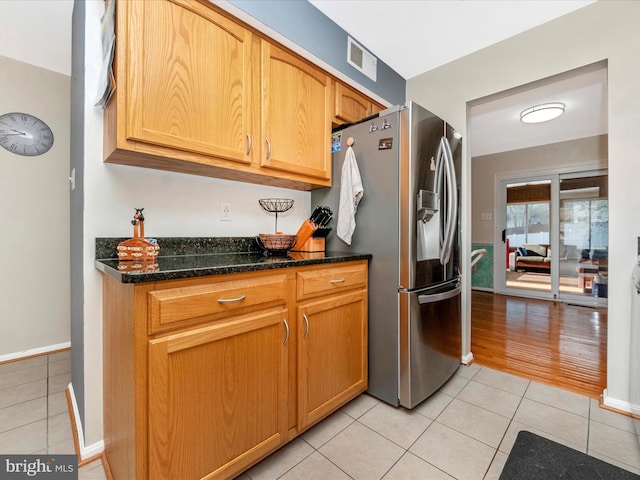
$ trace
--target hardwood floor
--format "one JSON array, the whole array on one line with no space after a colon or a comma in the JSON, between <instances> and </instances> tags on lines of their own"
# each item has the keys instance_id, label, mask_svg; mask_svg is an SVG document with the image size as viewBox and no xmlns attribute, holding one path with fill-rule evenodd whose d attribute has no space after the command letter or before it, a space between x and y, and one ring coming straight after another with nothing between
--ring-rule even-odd
<instances>
[{"instance_id":1,"label":"hardwood floor","mask_svg":"<svg viewBox=\"0 0 640 480\"><path fill-rule=\"evenodd\" d=\"M472 292L472 328L471 343L474 360L477 364L595 398L601 396L606 384L607 308L597 309L570 305L563 303L507 296L477 291Z\"/></svg>"}]
</instances>

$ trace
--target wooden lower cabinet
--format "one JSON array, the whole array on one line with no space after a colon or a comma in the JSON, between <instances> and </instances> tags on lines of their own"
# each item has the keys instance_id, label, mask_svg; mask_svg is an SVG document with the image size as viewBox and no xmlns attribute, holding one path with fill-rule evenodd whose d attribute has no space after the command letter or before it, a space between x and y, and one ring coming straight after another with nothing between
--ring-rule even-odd
<instances>
[{"instance_id":1,"label":"wooden lower cabinet","mask_svg":"<svg viewBox=\"0 0 640 480\"><path fill-rule=\"evenodd\" d=\"M308 302L298 307L298 420L300 428L305 428L319 421L367 388L367 292L362 290L338 296L330 296L317 300Z\"/></svg>"},{"instance_id":2,"label":"wooden lower cabinet","mask_svg":"<svg viewBox=\"0 0 640 480\"><path fill-rule=\"evenodd\" d=\"M322 265L125 285L104 274L103 283L104 434L107 463L115 480L208 479L232 479L365 390L367 380L367 264L366 260L326 266Z\"/></svg>"},{"instance_id":3,"label":"wooden lower cabinet","mask_svg":"<svg viewBox=\"0 0 640 480\"><path fill-rule=\"evenodd\" d=\"M287 349L284 322L288 313L282 308L276 308L149 341L149 479L172 479L229 478L285 442L287 427Z\"/></svg>"}]
</instances>

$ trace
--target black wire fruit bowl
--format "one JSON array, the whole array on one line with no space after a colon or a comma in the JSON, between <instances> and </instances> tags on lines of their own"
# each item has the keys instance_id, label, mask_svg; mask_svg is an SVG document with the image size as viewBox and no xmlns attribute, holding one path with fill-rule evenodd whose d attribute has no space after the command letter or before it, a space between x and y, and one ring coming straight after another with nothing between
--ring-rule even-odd
<instances>
[{"instance_id":1,"label":"black wire fruit bowl","mask_svg":"<svg viewBox=\"0 0 640 480\"><path fill-rule=\"evenodd\" d=\"M278 214L283 213L289 210L293 207L294 203L294 199L276 198L267 198L263 199L259 199L258 201L263 210L270 213L275 213L275 234L278 231L277 226Z\"/></svg>"}]
</instances>

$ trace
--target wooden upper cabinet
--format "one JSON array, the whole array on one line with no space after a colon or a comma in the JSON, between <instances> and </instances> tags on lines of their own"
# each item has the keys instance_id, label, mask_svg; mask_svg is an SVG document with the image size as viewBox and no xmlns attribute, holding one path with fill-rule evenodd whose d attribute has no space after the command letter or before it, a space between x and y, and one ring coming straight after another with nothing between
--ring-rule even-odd
<instances>
[{"instance_id":1,"label":"wooden upper cabinet","mask_svg":"<svg viewBox=\"0 0 640 480\"><path fill-rule=\"evenodd\" d=\"M360 116L356 90L343 89L339 100L334 101L334 79L319 68L237 20L228 13L205 0L119 0L116 15L116 50L114 70L117 87L104 115L104 162L131 165L302 190L331 186L331 128L337 117L336 102L341 106L340 118L358 120Z\"/></svg>"},{"instance_id":2,"label":"wooden upper cabinet","mask_svg":"<svg viewBox=\"0 0 640 480\"><path fill-rule=\"evenodd\" d=\"M356 122L361 120L384 109L385 108L356 90L337 81L334 81L334 117L333 122L338 125L346 123Z\"/></svg>"},{"instance_id":3,"label":"wooden upper cabinet","mask_svg":"<svg viewBox=\"0 0 640 480\"><path fill-rule=\"evenodd\" d=\"M228 160L251 163L249 148L252 133L251 117L252 83L251 79L252 33L206 6L182 0L165 1L132 1L119 3L119 7L128 9L127 37L117 41L128 43L128 63L126 89L128 93L126 134L128 139L221 157Z\"/></svg>"},{"instance_id":4,"label":"wooden upper cabinet","mask_svg":"<svg viewBox=\"0 0 640 480\"><path fill-rule=\"evenodd\" d=\"M331 126L331 78L321 71L268 41L262 40L261 44L262 70L262 144L261 167L274 169L315 178L319 184L330 185L331 175L331 155L330 148Z\"/></svg>"},{"instance_id":5,"label":"wooden upper cabinet","mask_svg":"<svg viewBox=\"0 0 640 480\"><path fill-rule=\"evenodd\" d=\"M369 114L373 114L378 113L387 108L389 108L372 101L371 106L371 113Z\"/></svg>"},{"instance_id":6,"label":"wooden upper cabinet","mask_svg":"<svg viewBox=\"0 0 640 480\"><path fill-rule=\"evenodd\" d=\"M358 121L372 114L372 101L360 93L346 86L339 82L335 82L335 108L334 113L335 117L334 121L337 123L354 122Z\"/></svg>"}]
</instances>

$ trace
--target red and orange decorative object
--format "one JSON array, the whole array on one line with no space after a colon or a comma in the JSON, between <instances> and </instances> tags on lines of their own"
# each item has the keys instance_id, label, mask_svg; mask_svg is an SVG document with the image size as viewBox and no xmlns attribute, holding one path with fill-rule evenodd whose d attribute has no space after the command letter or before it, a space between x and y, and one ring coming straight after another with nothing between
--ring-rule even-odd
<instances>
[{"instance_id":1,"label":"red and orange decorative object","mask_svg":"<svg viewBox=\"0 0 640 480\"><path fill-rule=\"evenodd\" d=\"M134 227L134 233L133 238L124 241L119 244L117 248L118 259L122 262L123 269L140 270L147 270L152 269L157 266L156 262L160 247L154 239L148 239L144 238L144 219L143 212L144 208L135 208L135 214L131 222Z\"/></svg>"}]
</instances>

